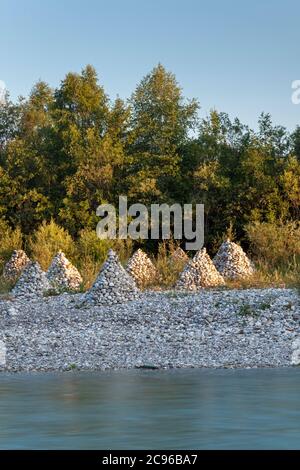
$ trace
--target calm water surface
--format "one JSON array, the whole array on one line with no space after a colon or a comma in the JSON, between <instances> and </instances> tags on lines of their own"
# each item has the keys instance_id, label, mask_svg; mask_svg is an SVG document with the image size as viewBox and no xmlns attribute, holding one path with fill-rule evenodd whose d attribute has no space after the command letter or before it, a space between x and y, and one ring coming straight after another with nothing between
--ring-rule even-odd
<instances>
[{"instance_id":1,"label":"calm water surface","mask_svg":"<svg viewBox=\"0 0 300 470\"><path fill-rule=\"evenodd\" d=\"M139 371L90 373L34 374L0 374L0 449L14 449L116 449L163 448L176 449L300 449L300 369L295 369L254 370L192 370L170 371Z\"/></svg>"}]
</instances>

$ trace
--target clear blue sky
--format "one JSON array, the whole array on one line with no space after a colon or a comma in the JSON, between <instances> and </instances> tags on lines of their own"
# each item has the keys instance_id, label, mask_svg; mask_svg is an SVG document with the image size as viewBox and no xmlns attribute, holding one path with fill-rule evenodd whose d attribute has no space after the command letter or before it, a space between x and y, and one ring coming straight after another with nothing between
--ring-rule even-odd
<instances>
[{"instance_id":1,"label":"clear blue sky","mask_svg":"<svg viewBox=\"0 0 300 470\"><path fill-rule=\"evenodd\" d=\"M99 75L100 81L112 99L118 94L123 98L128 97L142 77L159 62L175 73L186 97L197 97L201 105L201 116L205 115L212 108L228 112L231 117L237 116L244 122L254 127L260 111L271 112L275 123L280 123L291 129L300 122L300 105L293 105L291 101L291 82L300 78L300 0L205 0L0 0L0 34L1 46L0 79L5 82L14 99L21 94L26 96L36 80L43 79L55 88L68 71L79 71L88 63L94 65Z\"/></svg>"}]
</instances>

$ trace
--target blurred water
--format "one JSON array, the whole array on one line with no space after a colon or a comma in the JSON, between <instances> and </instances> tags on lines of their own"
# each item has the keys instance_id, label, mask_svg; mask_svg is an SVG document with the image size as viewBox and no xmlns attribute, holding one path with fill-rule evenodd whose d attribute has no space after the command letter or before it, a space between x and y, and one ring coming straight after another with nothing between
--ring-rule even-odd
<instances>
[{"instance_id":1,"label":"blurred water","mask_svg":"<svg viewBox=\"0 0 300 470\"><path fill-rule=\"evenodd\" d=\"M21 374L0 374L0 449L142 449L300 449L300 369L261 369L257 370L226 370L132 371L91 373Z\"/></svg>"}]
</instances>

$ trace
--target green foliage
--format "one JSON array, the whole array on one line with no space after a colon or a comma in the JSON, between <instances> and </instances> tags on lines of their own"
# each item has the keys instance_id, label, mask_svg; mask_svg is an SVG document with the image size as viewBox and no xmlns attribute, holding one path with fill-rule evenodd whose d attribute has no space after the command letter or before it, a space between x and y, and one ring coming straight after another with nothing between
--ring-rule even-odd
<instances>
[{"instance_id":1,"label":"green foliage","mask_svg":"<svg viewBox=\"0 0 300 470\"><path fill-rule=\"evenodd\" d=\"M51 221L68 232L63 250L78 259L82 256L90 272L89 283L102 261L107 245L94 239L94 231L98 220L95 213L97 206L105 202L116 205L119 195L126 194L130 202L155 203L205 203L205 244L214 253L225 234L230 229L230 235L247 246L250 240L253 251L264 259L263 278L268 267L282 272L284 248L279 244L282 236L289 245L288 266L297 264L297 248L290 222L300 220L300 126L291 135L281 126L273 126L270 115L264 113L259 117L257 133L250 129L237 119L231 120L227 114L213 110L207 118L199 120L197 100L186 100L174 75L159 64L140 81L127 104L118 98L112 103L98 80L96 72L90 64L79 73L68 73L56 89L51 89L44 81L35 84L28 98L14 103L8 98L0 106L0 217L7 221L12 231L16 248L22 238L18 226L25 238L30 238L29 246L45 267L58 244L50 236L60 240L59 231L54 236L43 221ZM131 242L117 241L114 245L124 262L133 248ZM268 228L269 235L260 235L260 248L249 231L250 226ZM159 262L166 278L171 279L175 276L168 272L167 256L160 251ZM33 241L38 233L41 240L38 245L46 247L45 259ZM276 229L271 238L271 228L279 219L287 229ZM49 231L49 246L41 230ZM147 248L155 252L158 245L152 242ZM10 242L4 237L2 246ZM3 248L3 253L8 253L9 249ZM88 245L92 254L86 252Z\"/></svg>"},{"instance_id":2,"label":"green foliage","mask_svg":"<svg viewBox=\"0 0 300 470\"><path fill-rule=\"evenodd\" d=\"M75 173L71 176L67 177L65 181L66 187L66 196L63 201L63 206L60 211L60 218L71 233L76 234L80 228L93 228L97 225L96 210L98 205L108 200L114 200L113 192L117 190L115 178L115 173L123 161L123 151L121 143L114 143L111 137L107 135L101 139L97 136L93 130L89 130L87 134L86 149L88 154L82 157Z\"/></svg>"},{"instance_id":3,"label":"green foliage","mask_svg":"<svg viewBox=\"0 0 300 470\"><path fill-rule=\"evenodd\" d=\"M6 261L8 261L12 253L16 249L21 249L23 244L21 231L20 228L13 229L2 219L0 219L0 272L2 272L3 267Z\"/></svg>"},{"instance_id":4,"label":"green foliage","mask_svg":"<svg viewBox=\"0 0 300 470\"><path fill-rule=\"evenodd\" d=\"M106 257L108 250L111 246L111 240L101 240L98 238L95 230L83 229L80 233L77 243L76 250L76 260L77 266L80 271L83 278L83 285L87 288L91 286L95 279Z\"/></svg>"},{"instance_id":5,"label":"green foliage","mask_svg":"<svg viewBox=\"0 0 300 470\"><path fill-rule=\"evenodd\" d=\"M286 268L296 267L296 265L300 264L300 227L299 223L292 221L284 223L283 222L273 223L269 222L249 224L246 227L246 232L250 241L252 252L260 262L271 269L279 269L285 266Z\"/></svg>"},{"instance_id":6,"label":"green foliage","mask_svg":"<svg viewBox=\"0 0 300 470\"><path fill-rule=\"evenodd\" d=\"M28 243L29 253L32 258L38 261L43 269L47 270L54 255L60 250L64 251L67 257L71 260L75 257L76 249L75 244L72 238L66 230L55 223L53 219L49 223L43 222L33 234L29 238Z\"/></svg>"},{"instance_id":7,"label":"green foliage","mask_svg":"<svg viewBox=\"0 0 300 470\"><path fill-rule=\"evenodd\" d=\"M140 83L133 94L130 101L131 107L130 132L128 136L128 144L127 148L130 155L130 164L127 172L128 196L147 204L162 200L168 200L176 179L179 175L179 165L180 161L179 148L187 141L189 132L195 126L197 115L198 104L194 99L190 102L185 102L180 88L176 81L175 76L165 70L163 66L159 64Z\"/></svg>"},{"instance_id":8,"label":"green foliage","mask_svg":"<svg viewBox=\"0 0 300 470\"><path fill-rule=\"evenodd\" d=\"M106 257L109 248L111 247L112 243L110 240L102 240L98 238L95 230L83 229L80 233L77 243L77 255L80 259L88 257L95 263L103 263Z\"/></svg>"},{"instance_id":9,"label":"green foliage","mask_svg":"<svg viewBox=\"0 0 300 470\"><path fill-rule=\"evenodd\" d=\"M121 262L126 262L130 256L132 251L132 242L130 239L126 240L102 240L98 238L95 230L87 229L82 229L76 244L76 264L80 271L83 278L83 284L85 288L89 288L94 281L101 267L107 256L109 248L113 249L117 252Z\"/></svg>"},{"instance_id":10,"label":"green foliage","mask_svg":"<svg viewBox=\"0 0 300 470\"><path fill-rule=\"evenodd\" d=\"M242 304L239 309L238 314L245 317L257 317L258 315L257 311L250 305L248 304Z\"/></svg>"}]
</instances>

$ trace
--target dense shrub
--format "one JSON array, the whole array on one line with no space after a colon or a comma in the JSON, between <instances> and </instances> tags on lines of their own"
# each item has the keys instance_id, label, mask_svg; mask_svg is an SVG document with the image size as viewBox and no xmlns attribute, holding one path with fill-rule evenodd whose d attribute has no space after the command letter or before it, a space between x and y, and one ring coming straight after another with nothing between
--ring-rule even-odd
<instances>
[{"instance_id":1,"label":"dense shrub","mask_svg":"<svg viewBox=\"0 0 300 470\"><path fill-rule=\"evenodd\" d=\"M12 253L15 249L22 249L22 238L21 229L17 228L13 230L4 220L0 220L0 270L1 274L5 263L10 257Z\"/></svg>"},{"instance_id":2,"label":"dense shrub","mask_svg":"<svg viewBox=\"0 0 300 470\"><path fill-rule=\"evenodd\" d=\"M296 268L300 260L300 224L293 221L282 223L284 222L275 223L261 223L257 222L246 226L246 232L249 239L252 252L258 261L271 269L281 269Z\"/></svg>"},{"instance_id":3,"label":"dense shrub","mask_svg":"<svg viewBox=\"0 0 300 470\"><path fill-rule=\"evenodd\" d=\"M33 235L29 237L28 244L29 253L32 257L34 259L38 261L44 270L47 270L53 257L59 250L62 250L70 260L74 259L76 252L76 246L70 234L63 228L58 225L52 220L48 223L44 221L33 234Z\"/></svg>"},{"instance_id":4,"label":"dense shrub","mask_svg":"<svg viewBox=\"0 0 300 470\"><path fill-rule=\"evenodd\" d=\"M76 246L76 260L77 266L80 271L83 278L83 283L86 288L90 287L98 273L100 268L106 257L108 249L111 247L111 240L102 240L98 238L95 230L87 229L82 229L80 233Z\"/></svg>"}]
</instances>

